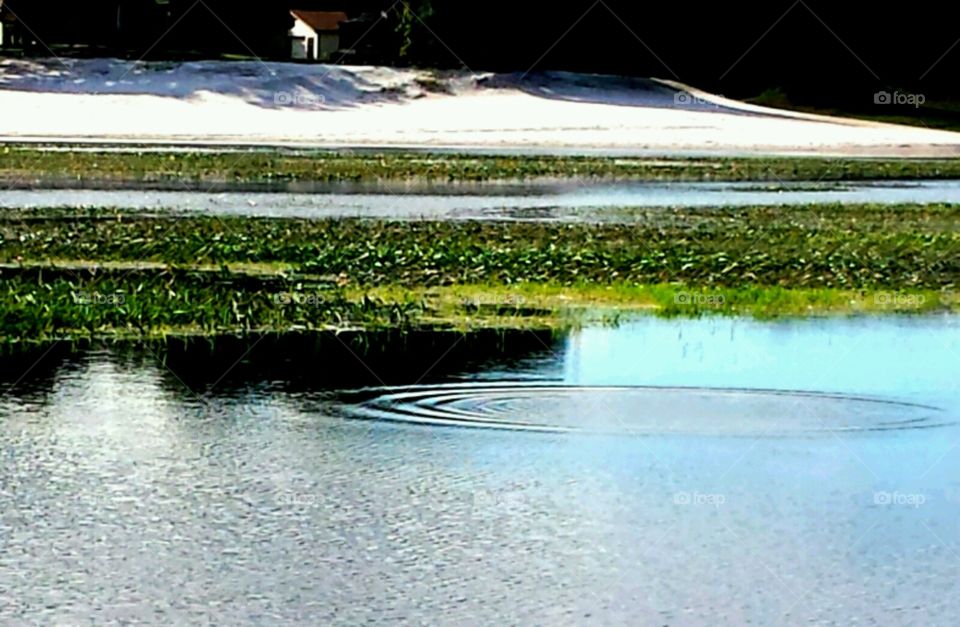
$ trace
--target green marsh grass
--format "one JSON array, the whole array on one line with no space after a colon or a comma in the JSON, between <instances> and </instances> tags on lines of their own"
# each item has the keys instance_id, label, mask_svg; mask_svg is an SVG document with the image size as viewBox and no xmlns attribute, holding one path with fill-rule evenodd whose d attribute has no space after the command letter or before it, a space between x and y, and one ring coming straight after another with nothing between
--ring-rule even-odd
<instances>
[{"instance_id":1,"label":"green marsh grass","mask_svg":"<svg viewBox=\"0 0 960 627\"><path fill-rule=\"evenodd\" d=\"M959 308L955 292L960 274L960 205L915 206L824 205L820 206L642 210L634 223L621 225L494 222L420 222L145 216L116 210L49 210L7 211L0 214L0 338L7 342L56 337L146 337L178 333L210 335L309 329L520 326L542 328L572 324L586 316L632 311L654 311L665 315L742 314L761 316L849 313L926 312Z\"/></svg>"},{"instance_id":2,"label":"green marsh grass","mask_svg":"<svg viewBox=\"0 0 960 627\"><path fill-rule=\"evenodd\" d=\"M473 181L554 179L611 179L649 181L806 181L928 179L960 178L960 159L843 159L808 157L676 158L549 156L509 156L390 152L314 151L185 152L82 150L46 150L35 147L8 145L0 148L0 181L10 184L49 181L83 183L105 182L146 183L166 183L177 186L190 182L225 183L322 182L390 180Z\"/></svg>"}]
</instances>

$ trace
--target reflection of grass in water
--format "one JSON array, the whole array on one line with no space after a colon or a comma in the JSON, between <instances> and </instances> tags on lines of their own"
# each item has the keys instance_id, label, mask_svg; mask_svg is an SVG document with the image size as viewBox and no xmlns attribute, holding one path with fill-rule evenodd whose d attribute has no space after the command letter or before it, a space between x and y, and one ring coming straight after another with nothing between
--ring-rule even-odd
<instances>
[{"instance_id":1,"label":"reflection of grass in water","mask_svg":"<svg viewBox=\"0 0 960 627\"><path fill-rule=\"evenodd\" d=\"M753 185L737 187L735 191L776 193L785 192L815 192L846 191L851 189L851 186L842 183L834 182L826 182L822 183L806 183L784 184L772 183L764 185Z\"/></svg>"},{"instance_id":2,"label":"reflection of grass in water","mask_svg":"<svg viewBox=\"0 0 960 627\"><path fill-rule=\"evenodd\" d=\"M115 341L82 338L73 341L0 344L0 388L18 382L29 368L32 387L53 390L64 365L84 360L84 354L107 355L126 370L155 369L161 360L160 374L166 378L171 394L183 394L189 404L206 398L205 406L215 411L227 409L221 405L237 388L281 382L289 390L322 390L419 383L427 372L433 379L481 367L552 354L564 334L558 332L496 328L471 331L396 329L330 332L298 330L279 333L254 333L207 336L169 336Z\"/></svg>"},{"instance_id":3,"label":"reflection of grass in water","mask_svg":"<svg viewBox=\"0 0 960 627\"><path fill-rule=\"evenodd\" d=\"M212 334L323 328L413 327L420 325L551 327L575 324L590 316L607 317L610 311L646 310L685 315L713 312L761 315L800 315L825 312L915 312L958 307L951 292L960 278L960 206L833 206L650 210L630 225L414 222L137 216L111 210L6 212L0 218L0 336L7 340L75 335L148 337L170 333Z\"/></svg>"},{"instance_id":4,"label":"reflection of grass in water","mask_svg":"<svg viewBox=\"0 0 960 627\"><path fill-rule=\"evenodd\" d=\"M248 183L296 181L348 181L414 179L441 181L472 181L551 178L596 178L659 181L797 181L875 180L960 178L960 160L830 159L811 157L781 158L640 158L495 156L309 151L296 154L264 151L216 153L195 153L52 151L6 146L0 152L0 179L7 182L38 179L83 181L169 182L173 184L189 181Z\"/></svg>"}]
</instances>

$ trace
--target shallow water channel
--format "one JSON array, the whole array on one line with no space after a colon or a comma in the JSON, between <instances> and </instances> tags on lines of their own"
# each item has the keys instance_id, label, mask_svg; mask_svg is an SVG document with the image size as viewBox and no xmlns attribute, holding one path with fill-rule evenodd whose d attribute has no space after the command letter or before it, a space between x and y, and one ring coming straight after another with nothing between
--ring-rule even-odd
<instances>
[{"instance_id":1,"label":"shallow water channel","mask_svg":"<svg viewBox=\"0 0 960 627\"><path fill-rule=\"evenodd\" d=\"M10 189L0 191L0 208L75 207L121 207L127 210L233 216L322 218L362 217L396 219L496 220L629 222L636 217L617 208L746 206L759 205L803 205L813 203L950 203L960 201L960 181L920 181L916 182L812 183L533 183L522 185L500 184L296 184L266 187L200 186L180 190L150 189Z\"/></svg>"},{"instance_id":2,"label":"shallow water channel","mask_svg":"<svg viewBox=\"0 0 960 627\"><path fill-rule=\"evenodd\" d=\"M960 561L960 317L926 316L762 321L732 318L670 319L644 317L613 327L589 327L566 334L511 333L264 337L254 340L171 342L164 345L59 345L0 357L0 546L0 623L64 624L111 621L223 624L357 624L368 621L437 624L791 624L808 623L956 624L960 610L955 588Z\"/></svg>"}]
</instances>

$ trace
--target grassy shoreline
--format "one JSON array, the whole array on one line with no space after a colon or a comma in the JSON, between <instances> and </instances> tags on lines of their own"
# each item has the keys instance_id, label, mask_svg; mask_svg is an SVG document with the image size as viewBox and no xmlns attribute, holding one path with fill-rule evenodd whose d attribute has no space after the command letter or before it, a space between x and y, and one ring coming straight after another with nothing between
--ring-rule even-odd
<instances>
[{"instance_id":1,"label":"grassy shoreline","mask_svg":"<svg viewBox=\"0 0 960 627\"><path fill-rule=\"evenodd\" d=\"M177 184L192 183L223 184L279 184L293 182L350 182L408 180L450 182L523 181L569 179L657 181L826 181L947 179L960 178L960 159L904 159L789 157L700 158L549 156L496 156L393 152L305 151L298 153L262 151L240 152L117 152L90 150L50 150L14 145L0 146L0 182L9 185L20 183L131 184Z\"/></svg>"},{"instance_id":2,"label":"grassy shoreline","mask_svg":"<svg viewBox=\"0 0 960 627\"><path fill-rule=\"evenodd\" d=\"M50 267L25 270L13 280L5 278L0 300L0 344L20 344L61 339L151 340L172 337L210 337L273 333L329 331L340 332L442 329L466 332L483 329L565 330L589 323L609 324L637 315L696 317L704 315L748 316L762 319L843 315L920 314L960 312L960 294L952 290L883 290L809 289L768 286L706 289L676 284L639 285L614 282L607 285L534 283L512 286L480 284L409 288L387 285L365 288L342 288L272 275L253 280L226 270L200 273L180 268L143 272L77 272Z\"/></svg>"},{"instance_id":3,"label":"grassy shoreline","mask_svg":"<svg viewBox=\"0 0 960 627\"><path fill-rule=\"evenodd\" d=\"M695 316L710 313L759 317L959 311L957 286L960 281L960 205L848 206L848 205L652 211L647 219L631 225L419 222L146 216L117 210L41 210L0 212L0 343L70 338L156 338L171 335L215 335L312 330L448 328L559 328L636 313Z\"/></svg>"}]
</instances>

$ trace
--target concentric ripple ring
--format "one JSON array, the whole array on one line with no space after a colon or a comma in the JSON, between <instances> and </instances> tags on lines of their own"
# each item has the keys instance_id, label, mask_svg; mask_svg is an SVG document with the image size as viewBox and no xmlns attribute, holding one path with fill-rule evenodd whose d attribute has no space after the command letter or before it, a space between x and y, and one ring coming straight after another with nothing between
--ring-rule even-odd
<instances>
[{"instance_id":1,"label":"concentric ripple ring","mask_svg":"<svg viewBox=\"0 0 960 627\"><path fill-rule=\"evenodd\" d=\"M501 382L491 383L368 388L339 394L349 417L427 425L554 432L621 433L643 435L706 435L779 436L931 428L949 425L940 408L896 400L803 391L721 388L630 386L582 386Z\"/></svg>"}]
</instances>

